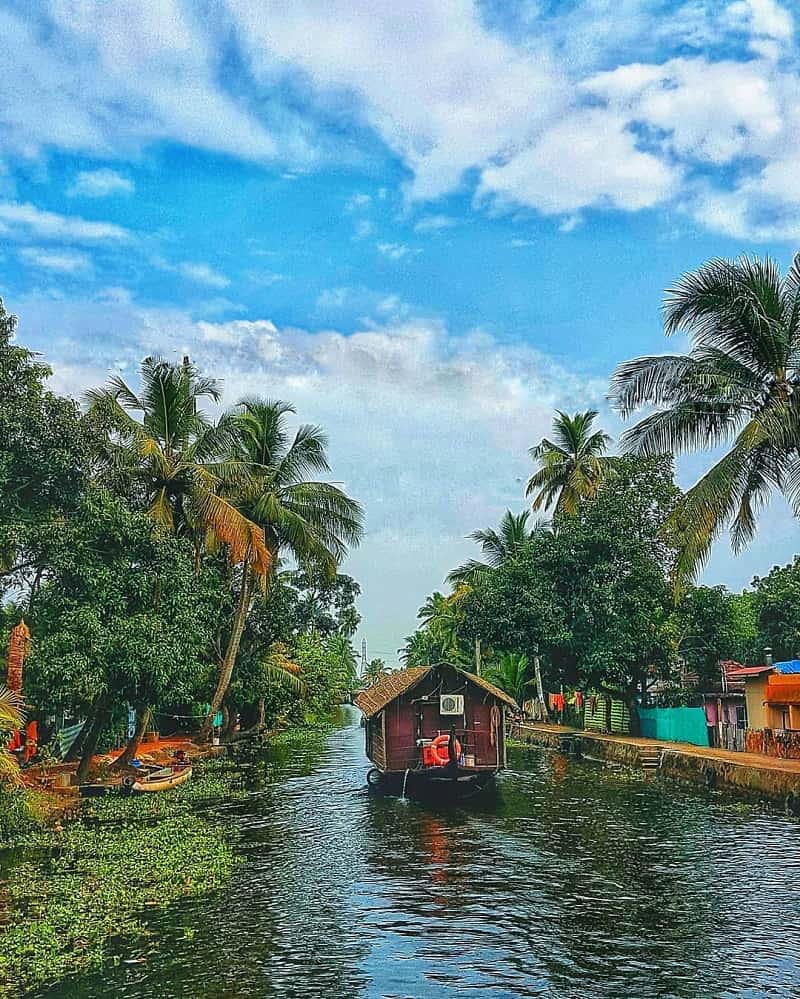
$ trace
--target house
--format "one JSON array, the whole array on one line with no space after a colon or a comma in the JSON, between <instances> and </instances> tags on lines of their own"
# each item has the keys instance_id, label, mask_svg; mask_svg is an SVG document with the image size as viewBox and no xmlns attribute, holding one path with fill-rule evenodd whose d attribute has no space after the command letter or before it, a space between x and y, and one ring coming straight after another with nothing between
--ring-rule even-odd
<instances>
[{"instance_id":1,"label":"house","mask_svg":"<svg viewBox=\"0 0 800 999\"><path fill-rule=\"evenodd\" d=\"M732 671L733 678L744 681L747 713L746 747L749 751L784 757L800 758L800 660L789 660L755 666L746 666Z\"/></svg>"},{"instance_id":2,"label":"house","mask_svg":"<svg viewBox=\"0 0 800 999\"><path fill-rule=\"evenodd\" d=\"M511 697L480 676L446 664L416 667L389 674L356 696L355 703L365 715L366 753L375 768L367 779L374 785L386 786L401 781L413 790L432 782L449 785L483 784L505 765L505 712L518 706Z\"/></svg>"}]
</instances>

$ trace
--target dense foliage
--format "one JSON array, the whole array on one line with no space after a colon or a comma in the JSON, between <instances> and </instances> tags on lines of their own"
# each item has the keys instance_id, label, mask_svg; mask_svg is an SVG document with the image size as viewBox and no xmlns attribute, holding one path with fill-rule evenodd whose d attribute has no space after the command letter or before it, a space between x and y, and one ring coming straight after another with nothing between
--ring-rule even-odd
<instances>
[{"instance_id":1,"label":"dense foliage","mask_svg":"<svg viewBox=\"0 0 800 999\"><path fill-rule=\"evenodd\" d=\"M9 630L25 615L33 634L32 651L25 665L25 694L44 730L64 716L86 719L73 752L82 757L80 774L86 772L93 751L125 720L131 704L142 722L127 749L135 752L149 712L198 713L205 702L208 726L220 707L229 735L239 717L243 727L268 725L280 717L321 718L353 687L354 661L350 640L358 626L357 581L338 572L339 564L361 535L361 507L335 486L314 477L328 470L325 434L310 424L291 429L291 405L252 399L212 420L200 403L219 400L220 386L185 359L180 365L149 357L142 362L138 389L115 376L104 388L87 391L86 409L47 390L48 368L14 340L16 321L0 306L0 640L5 651ZM293 557L297 568L282 568L282 557Z\"/></svg>"}]
</instances>

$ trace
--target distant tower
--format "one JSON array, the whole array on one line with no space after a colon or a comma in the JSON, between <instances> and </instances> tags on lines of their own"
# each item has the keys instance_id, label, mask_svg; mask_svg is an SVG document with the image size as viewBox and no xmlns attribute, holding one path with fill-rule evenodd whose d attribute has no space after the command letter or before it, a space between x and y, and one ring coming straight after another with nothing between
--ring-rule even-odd
<instances>
[{"instance_id":1,"label":"distant tower","mask_svg":"<svg viewBox=\"0 0 800 999\"><path fill-rule=\"evenodd\" d=\"M361 661L361 675L362 677L366 675L367 667L367 643L366 638L362 638Z\"/></svg>"}]
</instances>

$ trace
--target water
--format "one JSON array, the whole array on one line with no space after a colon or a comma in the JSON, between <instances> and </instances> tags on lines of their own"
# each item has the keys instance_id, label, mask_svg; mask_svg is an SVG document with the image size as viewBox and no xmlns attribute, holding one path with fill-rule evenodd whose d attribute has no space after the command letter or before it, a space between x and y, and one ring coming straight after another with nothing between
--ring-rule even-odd
<instances>
[{"instance_id":1,"label":"water","mask_svg":"<svg viewBox=\"0 0 800 999\"><path fill-rule=\"evenodd\" d=\"M560 999L800 996L800 827L796 822L731 803L724 797L686 790L594 764L531 751L512 754L496 800L481 807L439 809L368 796L363 789L367 765L354 709L347 725L316 747L295 751L277 766L273 779L230 819L242 824L245 859L226 893L187 904L151 920L159 950L143 964L113 966L100 975L64 983L48 995L62 999L98 997L414 997L556 997Z\"/></svg>"}]
</instances>

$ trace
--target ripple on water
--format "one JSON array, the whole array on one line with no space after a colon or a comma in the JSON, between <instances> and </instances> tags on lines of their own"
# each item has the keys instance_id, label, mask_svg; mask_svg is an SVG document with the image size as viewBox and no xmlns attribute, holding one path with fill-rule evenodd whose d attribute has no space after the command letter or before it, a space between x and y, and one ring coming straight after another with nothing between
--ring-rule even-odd
<instances>
[{"instance_id":1,"label":"ripple on water","mask_svg":"<svg viewBox=\"0 0 800 999\"><path fill-rule=\"evenodd\" d=\"M365 996L424 999L452 996L667 999L800 996L800 898L798 894L798 823L723 804L725 799L643 780L587 762L572 762L533 752L517 753L494 801L466 809L432 808L366 795L362 733L351 710L348 723L315 749L299 748L273 767L272 781L228 818L241 826L245 859L227 891L156 916L151 925L160 938L159 953L146 965L121 966L58 988L58 997L142 996L277 997Z\"/></svg>"}]
</instances>

